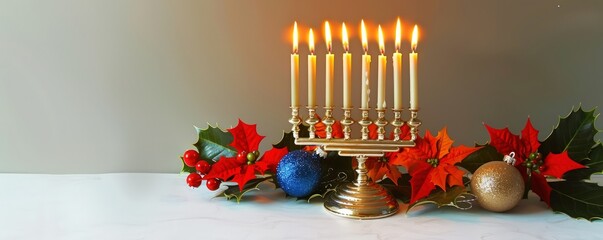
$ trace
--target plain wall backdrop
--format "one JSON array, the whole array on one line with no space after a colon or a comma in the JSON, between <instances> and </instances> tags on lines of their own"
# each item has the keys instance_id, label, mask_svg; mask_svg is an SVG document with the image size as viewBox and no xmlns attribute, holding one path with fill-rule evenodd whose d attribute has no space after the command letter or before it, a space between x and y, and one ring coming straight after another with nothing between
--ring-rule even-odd
<instances>
[{"instance_id":1,"label":"plain wall backdrop","mask_svg":"<svg viewBox=\"0 0 603 240\"><path fill-rule=\"evenodd\" d=\"M376 23L386 25L389 84L391 88L391 55L393 48L393 26L398 16L404 22L404 103L408 103L408 61L410 26L416 23L421 27L419 69L422 134L426 129L436 131L445 126L457 144L485 143L489 138L483 122L499 128L508 126L518 134L529 115L544 140L561 115L567 115L571 108L580 104L588 110L603 103L603 1L330 1L88 0L0 0L0 172L79 173L122 172L179 172L181 164L178 156L197 140L193 126L206 127L208 122L225 128L236 124L238 117L249 123L257 123L259 133L267 136L262 146L277 142L289 125L291 29L293 21L298 21L302 30L300 48L301 102L306 103L306 32L309 26L317 30L318 75L318 103L324 104L324 46L321 23L330 20L334 31L336 103L341 104L341 62L340 25L345 20L351 33L354 76L354 105L358 107L360 99L359 77L361 49L358 33L361 18L367 21L372 40L369 47L377 65ZM376 71L372 73L373 83L376 90ZM598 126L603 127L602 119L597 119Z\"/></svg>"}]
</instances>

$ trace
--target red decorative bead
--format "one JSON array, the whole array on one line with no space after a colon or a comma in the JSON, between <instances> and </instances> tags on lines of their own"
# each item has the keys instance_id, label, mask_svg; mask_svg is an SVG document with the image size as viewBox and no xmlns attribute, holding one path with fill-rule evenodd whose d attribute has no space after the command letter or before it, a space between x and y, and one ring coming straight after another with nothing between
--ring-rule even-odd
<instances>
[{"instance_id":1,"label":"red decorative bead","mask_svg":"<svg viewBox=\"0 0 603 240\"><path fill-rule=\"evenodd\" d=\"M206 185L209 190L214 191L218 189L221 183L220 179L214 178L212 179L207 180Z\"/></svg>"},{"instance_id":2,"label":"red decorative bead","mask_svg":"<svg viewBox=\"0 0 603 240\"><path fill-rule=\"evenodd\" d=\"M236 159L238 162L242 163L247 161L247 157L248 153L246 151L242 151L237 154Z\"/></svg>"},{"instance_id":3,"label":"red decorative bead","mask_svg":"<svg viewBox=\"0 0 603 240\"><path fill-rule=\"evenodd\" d=\"M188 185L191 187L192 187L196 188L200 186L202 181L202 177L199 174L195 173L190 173L187 178L186 180Z\"/></svg>"},{"instance_id":4,"label":"red decorative bead","mask_svg":"<svg viewBox=\"0 0 603 240\"><path fill-rule=\"evenodd\" d=\"M188 150L184 153L183 158L185 164L190 167L195 167L196 163L198 162L199 154L197 151L190 149L192 150Z\"/></svg>"},{"instance_id":5,"label":"red decorative bead","mask_svg":"<svg viewBox=\"0 0 603 240\"><path fill-rule=\"evenodd\" d=\"M195 167L198 172L202 175L206 175L209 171L211 167L211 166L208 162L204 160L199 160L201 161L198 161Z\"/></svg>"}]
</instances>

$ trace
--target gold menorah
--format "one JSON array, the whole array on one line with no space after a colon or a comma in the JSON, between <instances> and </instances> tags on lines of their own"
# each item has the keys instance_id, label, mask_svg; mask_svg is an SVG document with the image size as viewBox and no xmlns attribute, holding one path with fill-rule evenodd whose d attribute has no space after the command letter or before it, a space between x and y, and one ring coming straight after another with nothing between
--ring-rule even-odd
<instances>
[{"instance_id":1,"label":"gold menorah","mask_svg":"<svg viewBox=\"0 0 603 240\"><path fill-rule=\"evenodd\" d=\"M315 125L320 122L316 116L316 106L308 106L308 116L305 121L309 126L309 138L299 138L299 125L303 123L299 113L299 107L291 106L292 115L289 121L293 126L292 130L296 145L315 145L326 151L337 151L340 156L348 156L357 158L358 164L356 171L358 175L355 181L338 186L336 190L328 195L323 206L331 213L345 217L363 219L369 219L386 217L395 214L399 207L396 199L392 196L381 186L375 183L368 177L365 162L368 157L382 157L387 152L396 152L405 147L414 147L421 121L417 117L418 109L410 109L410 119L406 122L402 120L402 110L393 109L394 120L390 123L385 119L386 109L376 109L377 119L374 123L377 127L377 140L369 139L369 127L373 122L369 117L370 108L361 108L361 120L357 122L361 127L361 138L357 139L352 138L352 126L355 122L351 116L352 108L342 108L344 114L340 122L343 127L344 138L333 138L333 125L336 121L333 117L333 107L325 107L325 114L322 120L326 128L326 136L322 138L317 137ZM401 128L406 123L410 128L411 140L400 139ZM385 128L389 123L393 128L393 140L385 139L386 132Z\"/></svg>"}]
</instances>

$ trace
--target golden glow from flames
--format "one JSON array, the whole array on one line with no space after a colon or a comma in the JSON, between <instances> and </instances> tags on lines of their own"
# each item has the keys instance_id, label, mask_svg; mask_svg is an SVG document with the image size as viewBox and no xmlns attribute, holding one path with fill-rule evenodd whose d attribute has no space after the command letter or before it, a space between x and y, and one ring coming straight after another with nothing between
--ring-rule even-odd
<instances>
[{"instance_id":1,"label":"golden glow from flames","mask_svg":"<svg viewBox=\"0 0 603 240\"><path fill-rule=\"evenodd\" d=\"M309 45L309 49L312 55L313 54L314 54L315 47L314 44L314 37L312 28L310 28L309 33L309 37L308 41Z\"/></svg>"},{"instance_id":2,"label":"golden glow from flames","mask_svg":"<svg viewBox=\"0 0 603 240\"><path fill-rule=\"evenodd\" d=\"M349 41L347 31L345 24L346 23L342 23L342 41L344 50L347 52L349 51Z\"/></svg>"},{"instance_id":3,"label":"golden glow from flames","mask_svg":"<svg viewBox=\"0 0 603 240\"><path fill-rule=\"evenodd\" d=\"M385 52L384 45L384 38L381 26L379 24L378 29L378 37L379 45L379 49L382 56Z\"/></svg>"},{"instance_id":4,"label":"golden glow from flames","mask_svg":"<svg viewBox=\"0 0 603 240\"><path fill-rule=\"evenodd\" d=\"M395 49L397 53L399 51L401 46L402 31L400 19L399 17L397 20L396 26L395 43Z\"/></svg>"},{"instance_id":5,"label":"golden glow from flames","mask_svg":"<svg viewBox=\"0 0 603 240\"><path fill-rule=\"evenodd\" d=\"M362 46L366 54L368 51L368 44L366 28L363 20L361 20L361 30Z\"/></svg>"},{"instance_id":6,"label":"golden glow from flames","mask_svg":"<svg viewBox=\"0 0 603 240\"><path fill-rule=\"evenodd\" d=\"M415 25L413 30L411 44L412 51L413 53L416 52L417 48L418 38L418 27L419 26Z\"/></svg>"},{"instance_id":7,"label":"golden glow from flames","mask_svg":"<svg viewBox=\"0 0 603 240\"><path fill-rule=\"evenodd\" d=\"M294 24L293 37L293 53L296 54L298 53L298 30L297 23L295 20Z\"/></svg>"},{"instance_id":8,"label":"golden glow from flames","mask_svg":"<svg viewBox=\"0 0 603 240\"><path fill-rule=\"evenodd\" d=\"M327 49L327 50L330 54L332 47L332 42L330 26L328 21L325 21L325 38Z\"/></svg>"}]
</instances>

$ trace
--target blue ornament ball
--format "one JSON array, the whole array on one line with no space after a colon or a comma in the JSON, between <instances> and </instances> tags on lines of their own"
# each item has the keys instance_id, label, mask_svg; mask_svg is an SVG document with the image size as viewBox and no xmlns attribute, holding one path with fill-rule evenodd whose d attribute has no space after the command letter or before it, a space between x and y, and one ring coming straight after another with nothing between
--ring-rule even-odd
<instances>
[{"instance_id":1,"label":"blue ornament ball","mask_svg":"<svg viewBox=\"0 0 603 240\"><path fill-rule=\"evenodd\" d=\"M296 197L304 197L310 195L317 186L320 180L321 174L320 156L303 150L297 150L289 153L282 158L277 167L276 176L277 181L280 186L288 195Z\"/></svg>"}]
</instances>

